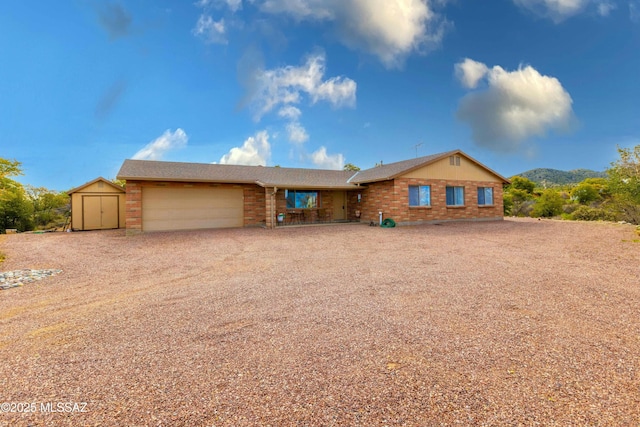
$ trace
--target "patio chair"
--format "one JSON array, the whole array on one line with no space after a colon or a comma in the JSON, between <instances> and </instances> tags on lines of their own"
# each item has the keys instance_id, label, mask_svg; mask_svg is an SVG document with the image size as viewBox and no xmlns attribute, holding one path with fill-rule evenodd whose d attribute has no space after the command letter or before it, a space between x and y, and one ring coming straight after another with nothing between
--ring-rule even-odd
<instances>
[{"instance_id":1,"label":"patio chair","mask_svg":"<svg viewBox=\"0 0 640 427\"><path fill-rule=\"evenodd\" d=\"M323 208L319 208L318 210L317 208L317 221L319 222L323 222L328 221L328 214L327 209Z\"/></svg>"}]
</instances>

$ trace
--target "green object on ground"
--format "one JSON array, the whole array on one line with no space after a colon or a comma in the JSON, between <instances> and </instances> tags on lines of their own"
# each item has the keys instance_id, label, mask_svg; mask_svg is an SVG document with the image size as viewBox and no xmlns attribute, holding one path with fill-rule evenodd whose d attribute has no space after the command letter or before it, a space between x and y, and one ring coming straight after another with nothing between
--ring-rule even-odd
<instances>
[{"instance_id":1,"label":"green object on ground","mask_svg":"<svg viewBox=\"0 0 640 427\"><path fill-rule=\"evenodd\" d=\"M381 227L384 228L392 228L396 226L396 224L394 220L390 218L389 218L382 220Z\"/></svg>"}]
</instances>

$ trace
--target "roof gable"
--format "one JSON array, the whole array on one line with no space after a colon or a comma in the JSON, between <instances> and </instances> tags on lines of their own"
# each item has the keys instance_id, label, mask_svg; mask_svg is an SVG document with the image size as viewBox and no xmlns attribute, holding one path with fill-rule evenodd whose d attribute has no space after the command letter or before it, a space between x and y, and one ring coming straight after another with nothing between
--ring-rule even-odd
<instances>
[{"instance_id":1,"label":"roof gable","mask_svg":"<svg viewBox=\"0 0 640 427\"><path fill-rule=\"evenodd\" d=\"M508 180L462 152L455 152L448 156L443 156L417 168L407 171L396 177L398 178L444 179L449 180L482 181L508 183Z\"/></svg>"},{"instance_id":2,"label":"roof gable","mask_svg":"<svg viewBox=\"0 0 640 427\"><path fill-rule=\"evenodd\" d=\"M451 151L422 157L382 165L369 169L358 172L355 176L350 179L350 182L355 183L363 183L389 180L411 171L422 167L432 162L456 152L457 151Z\"/></svg>"},{"instance_id":3,"label":"roof gable","mask_svg":"<svg viewBox=\"0 0 640 427\"><path fill-rule=\"evenodd\" d=\"M102 177L99 177L82 185L67 191L67 194L71 194L74 193L79 192L88 188L95 184L99 183L103 183L108 185L112 189L117 190L117 192L125 193L127 191L121 187Z\"/></svg>"}]
</instances>

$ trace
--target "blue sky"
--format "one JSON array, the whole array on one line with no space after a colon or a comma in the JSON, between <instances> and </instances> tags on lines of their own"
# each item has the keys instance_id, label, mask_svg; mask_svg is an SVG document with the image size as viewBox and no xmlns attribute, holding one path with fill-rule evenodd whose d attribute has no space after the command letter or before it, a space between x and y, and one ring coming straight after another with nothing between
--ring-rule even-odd
<instances>
[{"instance_id":1,"label":"blue sky","mask_svg":"<svg viewBox=\"0 0 640 427\"><path fill-rule=\"evenodd\" d=\"M118 1L76 0L58 1L1 1L0 10L0 157L21 161L25 174L19 182L64 191L100 176L113 179L125 158L339 169L347 162L366 167L459 148L506 177L535 167L604 169L617 158L616 145L628 147L640 144L640 0L218 0L176 1L156 0Z\"/></svg>"}]
</instances>

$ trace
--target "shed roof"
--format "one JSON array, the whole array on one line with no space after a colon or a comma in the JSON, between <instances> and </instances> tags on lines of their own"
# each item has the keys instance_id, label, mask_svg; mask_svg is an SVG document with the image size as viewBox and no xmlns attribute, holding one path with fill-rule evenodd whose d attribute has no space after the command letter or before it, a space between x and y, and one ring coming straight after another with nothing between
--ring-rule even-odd
<instances>
[{"instance_id":1,"label":"shed roof","mask_svg":"<svg viewBox=\"0 0 640 427\"><path fill-rule=\"evenodd\" d=\"M94 184L101 181L109 185L123 193L125 193L125 189L121 187L102 177L99 177L95 179L79 186L68 191L67 194L71 194L77 192Z\"/></svg>"}]
</instances>

